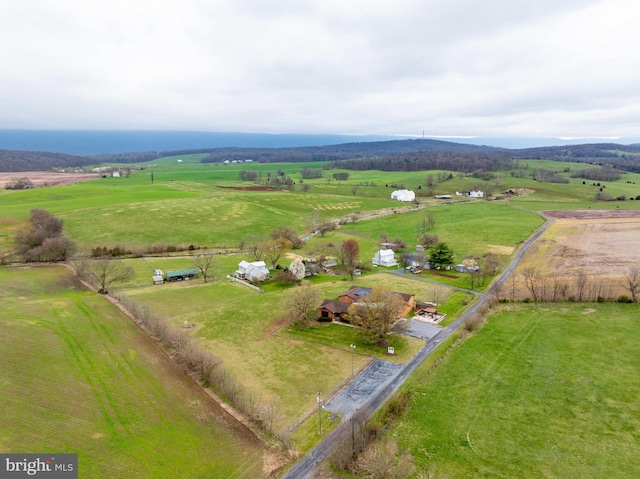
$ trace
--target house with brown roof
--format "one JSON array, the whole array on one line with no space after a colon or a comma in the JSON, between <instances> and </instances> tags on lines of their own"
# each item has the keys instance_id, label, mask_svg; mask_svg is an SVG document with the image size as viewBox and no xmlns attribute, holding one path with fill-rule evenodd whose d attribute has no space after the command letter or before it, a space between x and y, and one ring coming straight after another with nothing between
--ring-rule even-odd
<instances>
[{"instance_id":1,"label":"house with brown roof","mask_svg":"<svg viewBox=\"0 0 640 479\"><path fill-rule=\"evenodd\" d=\"M350 303L346 303L327 299L320 306L319 311L319 315L321 319L329 318L332 320L343 320L347 313Z\"/></svg>"},{"instance_id":2,"label":"house with brown roof","mask_svg":"<svg viewBox=\"0 0 640 479\"><path fill-rule=\"evenodd\" d=\"M355 286L351 286L349 290L339 296L339 301L344 303L353 304L371 293L372 289L370 288ZM401 296L406 306L403 316L407 314L413 310L415 305L415 296L411 294L406 293L392 292Z\"/></svg>"}]
</instances>

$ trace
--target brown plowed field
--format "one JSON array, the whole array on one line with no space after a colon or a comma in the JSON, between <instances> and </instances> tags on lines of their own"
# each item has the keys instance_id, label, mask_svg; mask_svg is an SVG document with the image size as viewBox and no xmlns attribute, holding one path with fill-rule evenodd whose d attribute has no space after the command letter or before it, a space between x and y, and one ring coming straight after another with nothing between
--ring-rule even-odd
<instances>
[{"instance_id":1,"label":"brown plowed field","mask_svg":"<svg viewBox=\"0 0 640 479\"><path fill-rule=\"evenodd\" d=\"M53 186L68 185L87 180L98 178L100 174L70 173L62 173L35 171L28 171L26 172L0 172L0 188L4 188L7 183L12 179L17 178L28 178L36 187Z\"/></svg>"},{"instance_id":2,"label":"brown plowed field","mask_svg":"<svg viewBox=\"0 0 640 479\"><path fill-rule=\"evenodd\" d=\"M623 286L624 277L632 267L640 267L640 210L614 210L546 211L545 215L555 218L554 223L530 249L525 256L518 270L521 272L528 268L534 268L547 278L560 278L569 281L576 278L581 271L597 281L606 281L614 286L613 292L615 296L629 293Z\"/></svg>"}]
</instances>

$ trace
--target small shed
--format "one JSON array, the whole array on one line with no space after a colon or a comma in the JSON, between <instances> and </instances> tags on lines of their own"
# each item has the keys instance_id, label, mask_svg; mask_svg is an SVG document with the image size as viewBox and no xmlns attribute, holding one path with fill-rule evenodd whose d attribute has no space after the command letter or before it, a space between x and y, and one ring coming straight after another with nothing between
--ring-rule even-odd
<instances>
[{"instance_id":1,"label":"small shed","mask_svg":"<svg viewBox=\"0 0 640 479\"><path fill-rule=\"evenodd\" d=\"M153 275L152 277L154 285L162 284L164 283L164 279L163 276L159 275Z\"/></svg>"},{"instance_id":2,"label":"small shed","mask_svg":"<svg viewBox=\"0 0 640 479\"><path fill-rule=\"evenodd\" d=\"M479 266L475 265L468 266L464 264L459 264L455 265L455 270L458 272L466 273L470 273L478 271L480 269Z\"/></svg>"}]
</instances>

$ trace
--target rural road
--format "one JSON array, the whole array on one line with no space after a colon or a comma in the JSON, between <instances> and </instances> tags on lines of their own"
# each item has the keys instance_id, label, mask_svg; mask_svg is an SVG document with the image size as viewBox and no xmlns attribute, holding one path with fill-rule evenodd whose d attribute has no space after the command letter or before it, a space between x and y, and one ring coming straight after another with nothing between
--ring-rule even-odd
<instances>
[{"instance_id":1,"label":"rural road","mask_svg":"<svg viewBox=\"0 0 640 479\"><path fill-rule=\"evenodd\" d=\"M485 295L481 295L476 302L455 321L441 330L426 343L411 360L401 365L378 359L363 370L341 391L325 405L325 409L342 415L340 424L295 464L281 479L303 479L311 477L317 466L330 455L337 446L349 438L352 433L352 417L360 410L367 410L371 416L389 399L416 369L436 348L442 342L463 326L464 322L484 306L491 294L495 292L513 272L527 250L548 228L554 220L550 218L545 218L547 222L525 242L497 280L490 287Z\"/></svg>"}]
</instances>

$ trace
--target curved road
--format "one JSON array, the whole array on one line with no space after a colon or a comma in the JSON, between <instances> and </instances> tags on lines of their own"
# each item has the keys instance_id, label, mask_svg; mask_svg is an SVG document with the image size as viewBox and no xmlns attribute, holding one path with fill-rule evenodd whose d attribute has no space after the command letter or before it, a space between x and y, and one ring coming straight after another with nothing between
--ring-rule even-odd
<instances>
[{"instance_id":1,"label":"curved road","mask_svg":"<svg viewBox=\"0 0 640 479\"><path fill-rule=\"evenodd\" d=\"M434 350L439 344L461 328L465 321L485 305L490 295L496 291L513 272L527 250L548 228L554 220L550 218L546 218L546 223L524 243L511 262L501 275L490 287L485 295L481 295L476 302L455 321L443 329L435 336L409 361L403 365L397 365L386 368L382 365L388 361L377 360L367 367L338 394L326 404L325 409L342 413L341 423L291 468L281 479L302 479L309 478L320 463L329 456L338 445L349 438L352 433L351 419L360 410L367 410L371 416L389 399L415 370ZM378 388L362 388L367 376L375 378Z\"/></svg>"}]
</instances>

